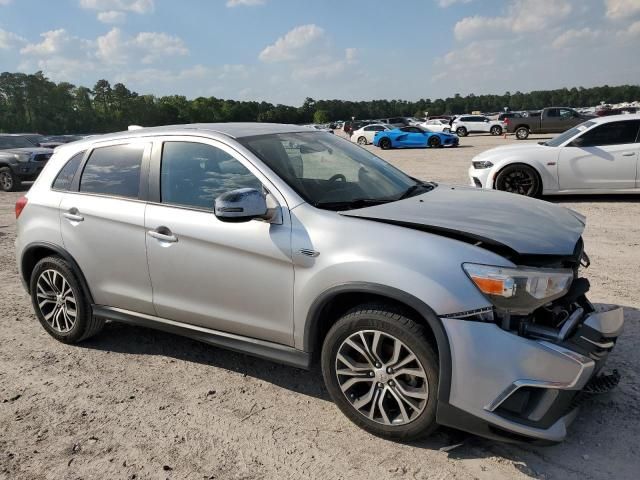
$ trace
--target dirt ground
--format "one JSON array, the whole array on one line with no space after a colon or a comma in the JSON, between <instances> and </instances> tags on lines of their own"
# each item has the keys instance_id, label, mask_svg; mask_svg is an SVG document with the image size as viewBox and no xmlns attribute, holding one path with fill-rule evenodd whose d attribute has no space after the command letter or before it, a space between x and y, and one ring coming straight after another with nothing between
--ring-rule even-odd
<instances>
[{"instance_id":1,"label":"dirt ground","mask_svg":"<svg viewBox=\"0 0 640 480\"><path fill-rule=\"evenodd\" d=\"M584 240L593 265L585 272L592 283L591 301L625 306L626 329L608 363L623 374L618 390L585 403L564 444L551 447L514 446L490 441L445 428L426 440L410 444L393 443L369 435L352 425L328 399L318 369L307 372L240 355L159 332L109 323L99 336L78 346L66 346L51 339L37 322L28 299L19 282L14 260L15 223L12 205L21 194L0 194L0 479L88 479L92 478L251 479L317 478L328 479L504 479L525 478L556 479L637 478L640 471L640 309L640 197L549 198L586 215L589 221ZM458 149L377 152L385 158L416 177L464 185L470 158L482 150L515 141L487 136L464 137Z\"/></svg>"}]
</instances>

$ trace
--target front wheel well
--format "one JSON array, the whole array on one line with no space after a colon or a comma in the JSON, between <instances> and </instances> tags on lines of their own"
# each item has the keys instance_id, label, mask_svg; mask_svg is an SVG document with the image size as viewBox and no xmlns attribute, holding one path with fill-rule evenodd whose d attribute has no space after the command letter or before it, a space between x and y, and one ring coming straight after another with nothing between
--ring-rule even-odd
<instances>
[{"instance_id":1,"label":"front wheel well","mask_svg":"<svg viewBox=\"0 0 640 480\"><path fill-rule=\"evenodd\" d=\"M541 175L537 168L529 164L524 163L520 162L514 162L516 163L511 163L501 166L499 170L494 173L493 180L493 189L497 190L496 182L497 178L502 171L506 168L514 166L524 166L529 168L533 170L538 179L539 183L539 189L537 193L538 195L542 195L544 188L544 186Z\"/></svg>"}]
</instances>

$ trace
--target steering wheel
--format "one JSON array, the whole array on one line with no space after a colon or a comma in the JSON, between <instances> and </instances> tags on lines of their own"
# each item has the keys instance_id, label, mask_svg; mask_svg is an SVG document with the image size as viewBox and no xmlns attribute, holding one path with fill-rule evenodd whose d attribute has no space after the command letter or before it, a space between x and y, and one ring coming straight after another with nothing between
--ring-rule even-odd
<instances>
[{"instance_id":1,"label":"steering wheel","mask_svg":"<svg viewBox=\"0 0 640 480\"><path fill-rule=\"evenodd\" d=\"M344 174L339 173L334 175L327 181L331 182L335 182L338 181L338 180L342 182L346 182L346 178Z\"/></svg>"}]
</instances>

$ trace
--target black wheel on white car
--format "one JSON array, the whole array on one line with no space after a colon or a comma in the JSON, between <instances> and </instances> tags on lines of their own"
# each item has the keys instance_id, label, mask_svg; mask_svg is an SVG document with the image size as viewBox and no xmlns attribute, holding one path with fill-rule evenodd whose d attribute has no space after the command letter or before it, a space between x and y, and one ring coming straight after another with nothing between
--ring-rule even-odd
<instances>
[{"instance_id":1,"label":"black wheel on white car","mask_svg":"<svg viewBox=\"0 0 640 480\"><path fill-rule=\"evenodd\" d=\"M495 182L495 188L499 190L531 197L537 197L541 191L541 180L536 170L529 166L522 164L517 164L513 165L509 165L500 171L496 177Z\"/></svg>"},{"instance_id":2,"label":"black wheel on white car","mask_svg":"<svg viewBox=\"0 0 640 480\"><path fill-rule=\"evenodd\" d=\"M518 127L515 131L515 135L518 140L523 140L527 139L530 133L529 128L522 126L524 127Z\"/></svg>"},{"instance_id":3,"label":"black wheel on white car","mask_svg":"<svg viewBox=\"0 0 640 480\"><path fill-rule=\"evenodd\" d=\"M433 135L428 139L428 143L429 147L436 148L441 146L441 142L439 137L435 135Z\"/></svg>"},{"instance_id":4,"label":"black wheel on white car","mask_svg":"<svg viewBox=\"0 0 640 480\"><path fill-rule=\"evenodd\" d=\"M387 138L384 138L379 141L379 145L381 149L386 150L391 149L392 145L391 140Z\"/></svg>"},{"instance_id":5,"label":"black wheel on white car","mask_svg":"<svg viewBox=\"0 0 640 480\"><path fill-rule=\"evenodd\" d=\"M360 136L357 141L358 144L361 145L367 145L368 143L366 137L362 136Z\"/></svg>"},{"instance_id":6,"label":"black wheel on white car","mask_svg":"<svg viewBox=\"0 0 640 480\"><path fill-rule=\"evenodd\" d=\"M21 183L17 177L13 174L12 170L8 167L0 167L0 190L7 192L11 192L16 190L20 187Z\"/></svg>"},{"instance_id":7,"label":"black wheel on white car","mask_svg":"<svg viewBox=\"0 0 640 480\"><path fill-rule=\"evenodd\" d=\"M33 307L40 322L47 332L56 339L64 343L76 343L97 334L104 324L104 320L93 317L90 303L79 283L70 265L60 257L50 256L40 260L33 269L30 280L30 290Z\"/></svg>"},{"instance_id":8,"label":"black wheel on white car","mask_svg":"<svg viewBox=\"0 0 640 480\"><path fill-rule=\"evenodd\" d=\"M427 337L423 326L391 307L383 305L362 305L348 312L332 326L324 341L321 361L324 380L331 397L338 407L352 422L373 434L387 438L401 440L410 440L428 435L436 429L436 400L439 378L438 361Z\"/></svg>"},{"instance_id":9,"label":"black wheel on white car","mask_svg":"<svg viewBox=\"0 0 640 480\"><path fill-rule=\"evenodd\" d=\"M468 135L467 129L464 127L458 127L456 130L456 134L460 137L464 137Z\"/></svg>"},{"instance_id":10,"label":"black wheel on white car","mask_svg":"<svg viewBox=\"0 0 640 480\"><path fill-rule=\"evenodd\" d=\"M499 125L495 125L491 127L490 131L491 135L497 136L502 134L503 130Z\"/></svg>"}]
</instances>

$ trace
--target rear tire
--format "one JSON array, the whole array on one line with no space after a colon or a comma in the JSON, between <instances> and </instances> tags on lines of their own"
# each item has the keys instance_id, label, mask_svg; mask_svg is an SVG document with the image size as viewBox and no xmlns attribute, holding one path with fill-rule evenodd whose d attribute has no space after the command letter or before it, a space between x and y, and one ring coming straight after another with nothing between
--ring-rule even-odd
<instances>
[{"instance_id":1,"label":"rear tire","mask_svg":"<svg viewBox=\"0 0 640 480\"><path fill-rule=\"evenodd\" d=\"M496 126L492 126L490 130L491 135L496 136L500 135L504 132L503 131L502 127L495 125Z\"/></svg>"},{"instance_id":2,"label":"rear tire","mask_svg":"<svg viewBox=\"0 0 640 480\"><path fill-rule=\"evenodd\" d=\"M468 134L468 132L466 128L464 127L458 127L456 130L456 134L460 137L466 137Z\"/></svg>"},{"instance_id":3,"label":"rear tire","mask_svg":"<svg viewBox=\"0 0 640 480\"><path fill-rule=\"evenodd\" d=\"M521 164L516 164L507 166L498 173L495 180L495 188L499 190L531 197L536 197L540 195L542 188L541 180L537 171L533 168L527 165Z\"/></svg>"},{"instance_id":4,"label":"rear tire","mask_svg":"<svg viewBox=\"0 0 640 480\"><path fill-rule=\"evenodd\" d=\"M441 146L441 142L439 137L434 135L435 136L431 136L428 140L428 143L429 147L433 148L437 148Z\"/></svg>"},{"instance_id":5,"label":"rear tire","mask_svg":"<svg viewBox=\"0 0 640 480\"><path fill-rule=\"evenodd\" d=\"M104 320L93 316L90 302L83 290L71 266L61 258L54 255L40 260L33 269L30 280L30 289L33 308L44 329L57 340L67 344L71 344L79 342L97 334L103 328Z\"/></svg>"},{"instance_id":6,"label":"rear tire","mask_svg":"<svg viewBox=\"0 0 640 480\"><path fill-rule=\"evenodd\" d=\"M392 148L392 144L390 139L386 138L384 138L379 141L379 145L382 150L387 150Z\"/></svg>"},{"instance_id":7,"label":"rear tire","mask_svg":"<svg viewBox=\"0 0 640 480\"><path fill-rule=\"evenodd\" d=\"M518 140L526 140L530 134L530 130L526 127L519 127L514 131L515 135Z\"/></svg>"},{"instance_id":8,"label":"rear tire","mask_svg":"<svg viewBox=\"0 0 640 480\"><path fill-rule=\"evenodd\" d=\"M363 146L368 144L366 137L362 136L358 138L357 142L358 144Z\"/></svg>"},{"instance_id":9,"label":"rear tire","mask_svg":"<svg viewBox=\"0 0 640 480\"><path fill-rule=\"evenodd\" d=\"M0 190L7 192L12 192L18 190L21 186L21 182L19 179L12 171L9 167L0 167Z\"/></svg>"},{"instance_id":10,"label":"rear tire","mask_svg":"<svg viewBox=\"0 0 640 480\"><path fill-rule=\"evenodd\" d=\"M321 361L324 380L331 397L341 411L355 424L374 435L397 440L410 440L429 435L437 428L436 417L437 392L439 380L438 361L426 335L425 328L391 306L370 304L357 307L346 314L333 325L324 341Z\"/></svg>"}]
</instances>

